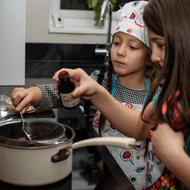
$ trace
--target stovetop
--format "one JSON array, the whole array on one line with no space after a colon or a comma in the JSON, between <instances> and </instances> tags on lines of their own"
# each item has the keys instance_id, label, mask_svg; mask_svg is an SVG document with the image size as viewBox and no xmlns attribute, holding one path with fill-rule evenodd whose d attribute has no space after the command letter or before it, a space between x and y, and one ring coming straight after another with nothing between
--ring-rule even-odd
<instances>
[{"instance_id":1,"label":"stovetop","mask_svg":"<svg viewBox=\"0 0 190 190\"><path fill-rule=\"evenodd\" d=\"M27 190L25 189L30 190L71 190L72 188L72 174L71 174L62 180L56 183L51 184L42 186L35 186L31 187L27 186L20 186L8 184L1 181L0 182L0 189L3 190ZM23 178L24 180L24 175Z\"/></svg>"}]
</instances>

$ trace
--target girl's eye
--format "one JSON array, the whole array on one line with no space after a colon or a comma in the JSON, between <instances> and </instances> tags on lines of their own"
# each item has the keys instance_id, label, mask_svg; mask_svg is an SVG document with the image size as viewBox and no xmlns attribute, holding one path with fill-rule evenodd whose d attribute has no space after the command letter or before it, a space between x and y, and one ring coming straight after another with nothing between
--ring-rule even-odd
<instances>
[{"instance_id":1,"label":"girl's eye","mask_svg":"<svg viewBox=\"0 0 190 190\"><path fill-rule=\"evenodd\" d=\"M119 45L119 41L114 41L113 44L114 45L116 46Z\"/></svg>"},{"instance_id":2,"label":"girl's eye","mask_svg":"<svg viewBox=\"0 0 190 190\"><path fill-rule=\"evenodd\" d=\"M130 49L135 50L140 49L138 47L134 46L130 46Z\"/></svg>"},{"instance_id":3,"label":"girl's eye","mask_svg":"<svg viewBox=\"0 0 190 190\"><path fill-rule=\"evenodd\" d=\"M161 42L156 42L158 48L162 49L165 48L165 43Z\"/></svg>"},{"instance_id":4,"label":"girl's eye","mask_svg":"<svg viewBox=\"0 0 190 190\"><path fill-rule=\"evenodd\" d=\"M165 44L158 44L158 46L161 50L162 49L165 47Z\"/></svg>"}]
</instances>

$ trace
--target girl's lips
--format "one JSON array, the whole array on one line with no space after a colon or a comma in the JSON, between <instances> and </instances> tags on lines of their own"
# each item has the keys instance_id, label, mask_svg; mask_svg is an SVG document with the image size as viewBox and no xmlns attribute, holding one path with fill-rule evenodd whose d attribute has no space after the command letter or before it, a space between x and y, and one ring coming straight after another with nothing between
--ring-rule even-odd
<instances>
[{"instance_id":1,"label":"girl's lips","mask_svg":"<svg viewBox=\"0 0 190 190\"><path fill-rule=\"evenodd\" d=\"M122 65L127 65L123 62L119 61L114 61L115 64Z\"/></svg>"}]
</instances>

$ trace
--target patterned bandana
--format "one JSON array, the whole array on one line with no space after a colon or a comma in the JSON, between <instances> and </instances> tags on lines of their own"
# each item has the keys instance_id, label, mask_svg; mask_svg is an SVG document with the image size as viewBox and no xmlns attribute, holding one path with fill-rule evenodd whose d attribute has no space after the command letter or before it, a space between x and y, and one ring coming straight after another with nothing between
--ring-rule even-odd
<instances>
[{"instance_id":1,"label":"patterned bandana","mask_svg":"<svg viewBox=\"0 0 190 190\"><path fill-rule=\"evenodd\" d=\"M149 42L148 38L147 29L144 23L143 18L143 11L145 6L149 2L145 1L132 1L134 2L127 3L118 11L117 12L117 25L116 29L114 33L121 32L122 32L126 33L135 37L145 44L145 45L149 47Z\"/></svg>"}]
</instances>

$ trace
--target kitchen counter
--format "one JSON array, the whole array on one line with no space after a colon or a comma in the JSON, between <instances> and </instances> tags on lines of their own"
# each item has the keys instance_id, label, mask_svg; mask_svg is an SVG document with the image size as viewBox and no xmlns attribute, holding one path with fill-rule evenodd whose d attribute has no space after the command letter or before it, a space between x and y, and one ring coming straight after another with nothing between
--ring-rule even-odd
<instances>
[{"instance_id":1,"label":"kitchen counter","mask_svg":"<svg viewBox=\"0 0 190 190\"><path fill-rule=\"evenodd\" d=\"M76 134L76 138L75 138L74 142L85 139L86 138L96 137L95 133L91 127L87 126L90 123L86 123L84 115L82 111L78 108L74 110L66 110L62 108L58 109L54 109L53 111L43 112L41 113L25 114L24 117L35 118L52 118L52 119L65 124L71 127L75 130ZM114 178L114 180L118 183L119 189L120 190L125 190L123 189L132 190L134 189L131 184L117 164L109 152L105 147L101 146L102 147L95 147L96 151L98 151L101 156L101 158L106 164L107 168ZM73 190L72 183L73 179L72 172L71 174L61 181L58 182L53 184L43 186L29 187L18 186L12 185L2 182L0 182L0 189L5 190L26 190L24 189L31 190ZM109 189L113 189L110 186L109 181L106 185L106 186L105 190ZM87 190L92 189L87 187L85 189ZM75 157L75 154L72 155ZM99 190L98 187L97 190Z\"/></svg>"}]
</instances>

